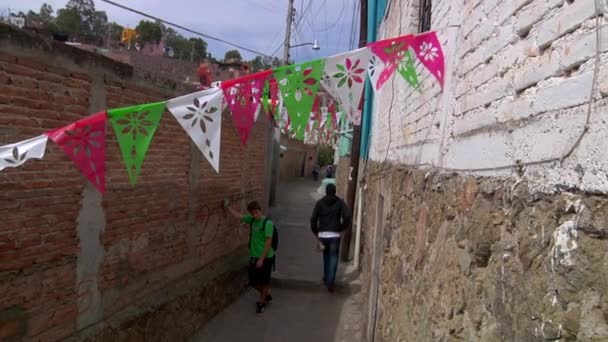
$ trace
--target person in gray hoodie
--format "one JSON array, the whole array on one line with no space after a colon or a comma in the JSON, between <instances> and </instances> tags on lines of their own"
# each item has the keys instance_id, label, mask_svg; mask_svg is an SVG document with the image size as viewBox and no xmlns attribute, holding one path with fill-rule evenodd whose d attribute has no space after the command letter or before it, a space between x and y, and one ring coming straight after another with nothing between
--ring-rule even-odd
<instances>
[{"instance_id":1,"label":"person in gray hoodie","mask_svg":"<svg viewBox=\"0 0 608 342\"><path fill-rule=\"evenodd\" d=\"M340 241L341 232L348 228L351 222L351 214L345 202L336 195L336 186L329 183L326 187L326 195L316 203L311 219L311 229L322 245L324 262L324 283L330 292L334 292L334 285L338 264Z\"/></svg>"}]
</instances>

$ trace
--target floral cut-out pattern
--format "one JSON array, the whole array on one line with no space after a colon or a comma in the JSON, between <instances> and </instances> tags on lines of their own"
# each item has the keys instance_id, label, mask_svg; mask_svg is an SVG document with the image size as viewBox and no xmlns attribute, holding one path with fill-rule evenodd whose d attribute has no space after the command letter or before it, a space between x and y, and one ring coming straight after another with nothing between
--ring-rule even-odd
<instances>
[{"instance_id":1,"label":"floral cut-out pattern","mask_svg":"<svg viewBox=\"0 0 608 342\"><path fill-rule=\"evenodd\" d=\"M257 114L261 108L262 92L266 78L271 74L271 71L264 71L259 73L248 75L240 79L226 81L222 83L222 88L228 107L232 114L233 121L243 144L246 144L253 126L257 118Z\"/></svg>"},{"instance_id":2,"label":"floral cut-out pattern","mask_svg":"<svg viewBox=\"0 0 608 342\"><path fill-rule=\"evenodd\" d=\"M106 126L107 116L105 112L101 112L80 120L72 124L48 133L49 138L55 142L66 154L70 158L85 177L103 194L106 186L105 177L106 143Z\"/></svg>"},{"instance_id":3,"label":"floral cut-out pattern","mask_svg":"<svg viewBox=\"0 0 608 342\"><path fill-rule=\"evenodd\" d=\"M381 89L384 84L391 78L405 56L405 53L408 49L414 36L412 35L407 35L398 38L376 42L371 45L371 50L383 63L383 67L379 70L379 74L376 82L373 84L376 90ZM374 75L370 74L370 78Z\"/></svg>"},{"instance_id":4,"label":"floral cut-out pattern","mask_svg":"<svg viewBox=\"0 0 608 342\"><path fill-rule=\"evenodd\" d=\"M8 167L17 167L24 164L27 160L36 158L37 159L43 158L46 150L46 146L48 138L47 135L43 135L26 140L13 144L0 146L0 171Z\"/></svg>"},{"instance_id":5,"label":"floral cut-out pattern","mask_svg":"<svg viewBox=\"0 0 608 342\"><path fill-rule=\"evenodd\" d=\"M297 140L303 140L313 104L319 87L319 82L322 76L324 63L323 59L301 64L282 67L274 71L274 77L277 79L280 91L291 122L291 128Z\"/></svg>"},{"instance_id":6,"label":"floral cut-out pattern","mask_svg":"<svg viewBox=\"0 0 608 342\"><path fill-rule=\"evenodd\" d=\"M157 128L165 108L165 102L154 103L117 109L108 111L108 115L117 137L123 159L125 163L131 184L135 184L139 175L149 147Z\"/></svg>"},{"instance_id":7,"label":"floral cut-out pattern","mask_svg":"<svg viewBox=\"0 0 608 342\"><path fill-rule=\"evenodd\" d=\"M212 88L174 99L167 102L167 108L190 137L194 143L217 173L219 170L221 129L222 117L222 91L218 88Z\"/></svg>"},{"instance_id":8,"label":"floral cut-out pattern","mask_svg":"<svg viewBox=\"0 0 608 342\"><path fill-rule=\"evenodd\" d=\"M327 58L325 64L325 68L324 73L330 77L324 80L323 85L328 92L338 99L344 110L348 120L358 125L360 124L360 105L365 83L366 71L371 67L370 62L371 54L369 48L362 48L347 53Z\"/></svg>"},{"instance_id":9,"label":"floral cut-out pattern","mask_svg":"<svg viewBox=\"0 0 608 342\"><path fill-rule=\"evenodd\" d=\"M412 46L418 59L439 82L442 88L444 87L445 67L445 61L441 45L435 32L429 32L416 36L413 41Z\"/></svg>"},{"instance_id":10,"label":"floral cut-out pattern","mask_svg":"<svg viewBox=\"0 0 608 342\"><path fill-rule=\"evenodd\" d=\"M400 74L408 83L412 88L418 89L420 85L417 73L414 64L412 55L410 51L411 50L407 50L404 57L401 61L397 69Z\"/></svg>"}]
</instances>

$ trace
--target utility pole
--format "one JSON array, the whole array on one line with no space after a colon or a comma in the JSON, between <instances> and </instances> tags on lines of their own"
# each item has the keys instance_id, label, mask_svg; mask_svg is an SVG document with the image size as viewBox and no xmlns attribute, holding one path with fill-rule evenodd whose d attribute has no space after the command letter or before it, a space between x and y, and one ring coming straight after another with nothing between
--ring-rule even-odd
<instances>
[{"instance_id":1,"label":"utility pole","mask_svg":"<svg viewBox=\"0 0 608 342\"><path fill-rule=\"evenodd\" d=\"M192 40L191 53L191 64L194 60L194 40Z\"/></svg>"},{"instance_id":2,"label":"utility pole","mask_svg":"<svg viewBox=\"0 0 608 342\"><path fill-rule=\"evenodd\" d=\"M268 206L274 206L276 201L276 192L279 179L280 157L281 152L280 147L281 133L279 128L271 125L269 132L269 135L272 140L272 144L271 149L272 153L270 169L270 184ZM287 65L289 61L290 40L293 20L294 18L294 8L293 10L294 0L288 0L288 5L286 19L286 26L284 42L283 60L282 61L283 65Z\"/></svg>"},{"instance_id":3,"label":"utility pole","mask_svg":"<svg viewBox=\"0 0 608 342\"><path fill-rule=\"evenodd\" d=\"M361 135L361 122L357 125L353 125L352 140L350 158L350 164L347 189L346 202L352 213L353 222L354 224L354 211L358 178ZM367 42L367 14L368 0L361 0L360 25L360 36L358 45L360 48L366 46ZM349 260L352 235L352 226L345 231L341 251L341 258L344 262ZM356 247L354 251L358 250Z\"/></svg>"},{"instance_id":4,"label":"utility pole","mask_svg":"<svg viewBox=\"0 0 608 342\"><path fill-rule=\"evenodd\" d=\"M294 15L293 10L294 0L288 0L288 5L286 21L286 28L284 41L283 64L287 65L289 61L290 41L292 26L293 19Z\"/></svg>"}]
</instances>

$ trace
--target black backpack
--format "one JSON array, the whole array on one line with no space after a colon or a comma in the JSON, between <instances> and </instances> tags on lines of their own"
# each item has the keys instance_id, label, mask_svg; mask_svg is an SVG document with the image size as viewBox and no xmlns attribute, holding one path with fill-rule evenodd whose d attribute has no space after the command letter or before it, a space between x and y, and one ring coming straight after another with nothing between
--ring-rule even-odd
<instances>
[{"instance_id":1,"label":"black backpack","mask_svg":"<svg viewBox=\"0 0 608 342\"><path fill-rule=\"evenodd\" d=\"M276 225L274 225L273 229L273 233L271 246L274 252L276 253L277 249L278 249L279 241L278 231ZM253 223L251 223L250 226L249 247L251 250L251 239L253 232ZM269 218L265 218L262 224L262 229L264 229L267 223L270 219Z\"/></svg>"}]
</instances>

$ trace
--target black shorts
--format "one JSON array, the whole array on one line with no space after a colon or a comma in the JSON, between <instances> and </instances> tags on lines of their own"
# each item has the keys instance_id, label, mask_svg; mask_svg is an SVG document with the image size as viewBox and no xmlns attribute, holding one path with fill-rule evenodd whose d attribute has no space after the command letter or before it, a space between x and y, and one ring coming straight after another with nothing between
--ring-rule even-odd
<instances>
[{"instance_id":1,"label":"black shorts","mask_svg":"<svg viewBox=\"0 0 608 342\"><path fill-rule=\"evenodd\" d=\"M249 264L249 283L251 287L260 286L265 286L270 284L270 280L273 267L274 263L274 258L265 258L263 265L260 269L256 267L257 258L251 258Z\"/></svg>"}]
</instances>

